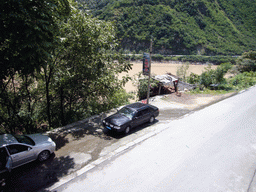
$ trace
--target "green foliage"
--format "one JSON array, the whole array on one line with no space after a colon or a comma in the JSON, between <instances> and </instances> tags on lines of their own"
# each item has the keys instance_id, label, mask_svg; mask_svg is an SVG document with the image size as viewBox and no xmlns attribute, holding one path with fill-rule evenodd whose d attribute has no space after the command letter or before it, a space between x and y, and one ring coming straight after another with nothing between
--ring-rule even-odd
<instances>
[{"instance_id":1,"label":"green foliage","mask_svg":"<svg viewBox=\"0 0 256 192\"><path fill-rule=\"evenodd\" d=\"M256 71L256 51L249 51L251 52L246 52L241 55L243 56L241 56L237 59L238 69L240 72L251 71Z\"/></svg>"},{"instance_id":2,"label":"green foliage","mask_svg":"<svg viewBox=\"0 0 256 192\"><path fill-rule=\"evenodd\" d=\"M151 56L152 60L157 61L162 61L164 58L164 56L160 54L155 54Z\"/></svg>"},{"instance_id":3,"label":"green foliage","mask_svg":"<svg viewBox=\"0 0 256 192\"><path fill-rule=\"evenodd\" d=\"M229 70L233 67L232 66L230 63L224 63L219 66L217 68L214 72L214 83L217 84L222 84L226 82L225 78L224 77L224 76L228 71Z\"/></svg>"},{"instance_id":4,"label":"green foliage","mask_svg":"<svg viewBox=\"0 0 256 192\"><path fill-rule=\"evenodd\" d=\"M122 86L129 80L126 76L122 80L118 80L117 74L131 69L131 65L119 54L115 53L114 49L117 45L115 38L115 29L111 23L100 21L87 15L77 9L72 9L70 17L61 23L61 31L62 41L59 46L54 52L52 59L48 64L48 68L44 68L44 73L40 73L44 84L49 79L49 85L45 85L48 110L48 121L52 127L60 126L101 112L117 106L121 103L126 103L129 95L125 95ZM117 95L122 95L122 98L117 98Z\"/></svg>"},{"instance_id":5,"label":"green foliage","mask_svg":"<svg viewBox=\"0 0 256 192\"><path fill-rule=\"evenodd\" d=\"M214 83L214 76L215 74L213 68L212 70L209 64L209 67L205 68L207 70L203 72L200 76L199 80L199 84L205 87L209 87L210 85Z\"/></svg>"},{"instance_id":6,"label":"green foliage","mask_svg":"<svg viewBox=\"0 0 256 192\"><path fill-rule=\"evenodd\" d=\"M2 1L1 7L0 26L1 30L0 43L0 107L0 126L7 132L12 133L17 131L30 133L35 131L37 119L34 118L35 104L38 100L38 98L34 91L35 85L33 76L36 69L38 72L48 59L51 58L51 54L58 40L56 37L59 33L59 29L57 24L61 19L65 19L70 14L70 7L67 0L26 1L19 1L12 0L8 1Z\"/></svg>"},{"instance_id":7,"label":"green foliage","mask_svg":"<svg viewBox=\"0 0 256 192\"><path fill-rule=\"evenodd\" d=\"M253 71L240 73L230 78L226 79L225 80L224 76L232 67L229 63L225 63L220 66L215 70L213 70L209 67L207 67L205 72L204 72L199 76L191 73L189 77L187 78L189 83L197 84L198 88L194 90L193 89L193 93L206 93L213 94L214 92L210 90L213 89L218 92L215 93L222 93L225 91L240 90L245 89L256 84L256 72ZM209 86L212 84L216 84L219 86L213 87ZM204 91L203 92L200 90L204 89Z\"/></svg>"},{"instance_id":8,"label":"green foliage","mask_svg":"<svg viewBox=\"0 0 256 192\"><path fill-rule=\"evenodd\" d=\"M36 120L34 117L35 102L34 101L38 99L38 95L32 89L35 84L33 81L33 79L27 76L22 76L16 75L11 77L8 81L1 85L6 88L1 90L0 99L0 124L4 132L10 133L19 132L23 132L30 133L35 131L36 127Z\"/></svg>"},{"instance_id":9,"label":"green foliage","mask_svg":"<svg viewBox=\"0 0 256 192\"><path fill-rule=\"evenodd\" d=\"M159 54L152 54L152 61L179 61L184 62L203 63L209 63L217 65L219 65L222 63L228 63L236 64L237 60L237 57L231 56L211 56L193 55L174 56L167 56ZM125 59L130 60L142 60L143 58L143 54L135 54L133 50L133 54L129 54L129 53L124 55ZM119 52L123 54L123 52L121 51Z\"/></svg>"},{"instance_id":10,"label":"green foliage","mask_svg":"<svg viewBox=\"0 0 256 192\"><path fill-rule=\"evenodd\" d=\"M229 63L224 63L218 66L216 70L211 69L211 65L208 65L205 69L205 70L200 76L196 74L192 73L187 77L187 71L189 67L188 63L181 65L177 70L177 75L180 79L181 80L187 82L191 84L198 84L201 86L208 87L206 88L210 87L211 84L221 84L225 83L225 79L224 76L232 67L233 66Z\"/></svg>"},{"instance_id":11,"label":"green foliage","mask_svg":"<svg viewBox=\"0 0 256 192\"><path fill-rule=\"evenodd\" d=\"M7 79L9 75L13 75L17 72L24 74L32 74L36 68L40 71L40 67L44 64L44 60L50 57L52 49L56 41L55 37L59 31L57 24L58 19L68 16L70 9L69 4L67 0L56 0L34 1L25 1L10 0L6 1L1 1L0 12L0 27L1 31L0 40L0 80Z\"/></svg>"},{"instance_id":12,"label":"green foliage","mask_svg":"<svg viewBox=\"0 0 256 192\"><path fill-rule=\"evenodd\" d=\"M147 76L146 79L142 74L142 72L138 73L138 74L134 76L133 81L135 86L136 86L138 91L137 94L138 99L141 100L147 98L148 84L148 80ZM160 82L152 78L150 80L150 95L152 95L152 90L157 87L158 87L159 83Z\"/></svg>"},{"instance_id":13,"label":"green foliage","mask_svg":"<svg viewBox=\"0 0 256 192\"><path fill-rule=\"evenodd\" d=\"M111 21L115 21L118 31L118 35L121 40L122 48L129 50L144 51L149 47L151 37L154 36L154 52L162 54L174 54L223 55L233 55L240 54L247 50L255 50L256 46L255 33L256 29L255 16L256 0L246 2L239 0L235 0L229 1L225 0L211 1L204 0L196 1L187 0L181 1L167 0L142 0L138 1L130 0L106 0L104 1L84 1L89 7L93 15L103 20Z\"/></svg>"},{"instance_id":14,"label":"green foliage","mask_svg":"<svg viewBox=\"0 0 256 192\"><path fill-rule=\"evenodd\" d=\"M239 90L247 88L256 84L256 72L250 71L252 72L244 72L239 74L232 78L228 80L229 84L235 87Z\"/></svg>"},{"instance_id":15,"label":"green foliage","mask_svg":"<svg viewBox=\"0 0 256 192\"><path fill-rule=\"evenodd\" d=\"M1 131L13 133L18 132L31 133L40 131L42 123L50 128L65 125L89 116L99 113L128 102L129 95L124 91L123 86L129 79L129 77L124 77L118 80L118 74L124 71L126 72L131 69L131 64L125 60L122 54L116 52L117 43L115 29L111 23L98 20L93 18L77 8L76 4L72 3L69 17L57 17L58 12L65 12L66 3L60 0L55 2L58 8L49 3L52 7L53 26L56 31L52 31L52 42L46 51L48 55L40 58L43 65L37 65L38 70L30 74L9 66L5 69L13 72L5 74L6 80L1 82L0 103L0 121ZM40 33L31 33L31 39L41 38ZM31 49L31 52L37 53L38 49ZM21 33L23 29L14 29ZM31 18L35 20L34 15L30 14ZM27 56L18 55L23 59ZM28 61L27 65L30 66L32 62ZM13 18L15 23L17 21Z\"/></svg>"},{"instance_id":16,"label":"green foliage","mask_svg":"<svg viewBox=\"0 0 256 192\"><path fill-rule=\"evenodd\" d=\"M252 1L229 0L218 0L218 2L220 6L237 29L240 33L242 35L243 35L248 38L244 38L243 40L245 44L250 46L248 47L252 47L254 43L255 45L255 40L251 37L255 37L256 27L255 19L256 17L256 11L255 13L256 8L256 4L254 0ZM249 49L244 50L247 51L251 49Z\"/></svg>"},{"instance_id":17,"label":"green foliage","mask_svg":"<svg viewBox=\"0 0 256 192\"><path fill-rule=\"evenodd\" d=\"M169 60L174 60L186 62L195 62L206 63L210 63L218 65L222 63L226 63L229 62L233 64L235 64L236 60L236 57L228 56L209 56L191 55L188 55L184 56L177 56L169 58Z\"/></svg>"},{"instance_id":18,"label":"green foliage","mask_svg":"<svg viewBox=\"0 0 256 192\"><path fill-rule=\"evenodd\" d=\"M187 82L191 84L198 84L199 82L199 78L200 76L194 73L190 73L190 74L187 78Z\"/></svg>"},{"instance_id":19,"label":"green foliage","mask_svg":"<svg viewBox=\"0 0 256 192\"><path fill-rule=\"evenodd\" d=\"M200 87L211 88L211 85L217 85L219 86L213 88L216 89L226 89L225 84L226 84L226 80L224 77L224 76L232 67L233 66L229 63L224 63L219 66L215 70L211 69L211 65L208 65L205 69L205 70L201 75L197 75L193 73L189 74L191 75L187 77L187 82L193 84L198 84L199 86Z\"/></svg>"}]
</instances>

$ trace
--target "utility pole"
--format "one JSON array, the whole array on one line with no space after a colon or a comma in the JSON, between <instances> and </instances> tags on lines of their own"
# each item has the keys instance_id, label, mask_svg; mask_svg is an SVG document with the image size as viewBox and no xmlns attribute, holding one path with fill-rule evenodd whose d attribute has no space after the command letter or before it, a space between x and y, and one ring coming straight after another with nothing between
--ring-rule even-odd
<instances>
[{"instance_id":1,"label":"utility pole","mask_svg":"<svg viewBox=\"0 0 256 192\"><path fill-rule=\"evenodd\" d=\"M150 44L150 56L149 69L148 80L148 84L147 99L147 104L149 104L150 90L150 86L151 72L151 65L152 57L151 59L152 49L152 45L153 41L151 37Z\"/></svg>"}]
</instances>

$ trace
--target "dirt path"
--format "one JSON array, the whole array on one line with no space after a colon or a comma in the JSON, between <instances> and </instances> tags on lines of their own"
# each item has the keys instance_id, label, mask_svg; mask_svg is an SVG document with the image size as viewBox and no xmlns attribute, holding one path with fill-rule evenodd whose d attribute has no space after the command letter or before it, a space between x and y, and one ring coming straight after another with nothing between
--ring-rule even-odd
<instances>
[{"instance_id":1,"label":"dirt path","mask_svg":"<svg viewBox=\"0 0 256 192\"><path fill-rule=\"evenodd\" d=\"M201 107L205 106L229 97L235 95L233 94L237 94L234 92L230 92L232 93L220 94L213 95L209 94L195 94L183 93L179 93L177 96L174 92L174 94L165 95L163 99L164 100L170 102L176 102L174 103L181 104L185 108L190 110L194 110Z\"/></svg>"}]
</instances>

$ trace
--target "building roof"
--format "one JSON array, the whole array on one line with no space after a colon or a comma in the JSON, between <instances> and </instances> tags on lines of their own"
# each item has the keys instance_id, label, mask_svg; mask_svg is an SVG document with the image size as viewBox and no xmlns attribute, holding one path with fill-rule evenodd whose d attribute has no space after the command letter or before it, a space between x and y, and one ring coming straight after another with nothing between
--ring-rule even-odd
<instances>
[{"instance_id":1,"label":"building roof","mask_svg":"<svg viewBox=\"0 0 256 192\"><path fill-rule=\"evenodd\" d=\"M179 79L177 78L176 77L176 76L168 74L164 74L166 75L157 75L153 78L157 80L165 86L166 85L170 86L173 85L173 81L175 81Z\"/></svg>"}]
</instances>

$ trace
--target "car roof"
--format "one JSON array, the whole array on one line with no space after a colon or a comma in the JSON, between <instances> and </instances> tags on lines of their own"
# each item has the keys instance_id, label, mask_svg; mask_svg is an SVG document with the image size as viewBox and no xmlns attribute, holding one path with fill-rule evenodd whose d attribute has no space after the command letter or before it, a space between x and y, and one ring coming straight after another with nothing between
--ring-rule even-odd
<instances>
[{"instance_id":1,"label":"car roof","mask_svg":"<svg viewBox=\"0 0 256 192\"><path fill-rule=\"evenodd\" d=\"M3 134L1 135L0 136L0 147L1 147L11 144L18 143L18 142L14 136L10 134Z\"/></svg>"},{"instance_id":2,"label":"car roof","mask_svg":"<svg viewBox=\"0 0 256 192\"><path fill-rule=\"evenodd\" d=\"M124 107L130 108L136 110L137 110L146 106L148 105L143 103L138 102L136 103L130 104Z\"/></svg>"}]
</instances>

